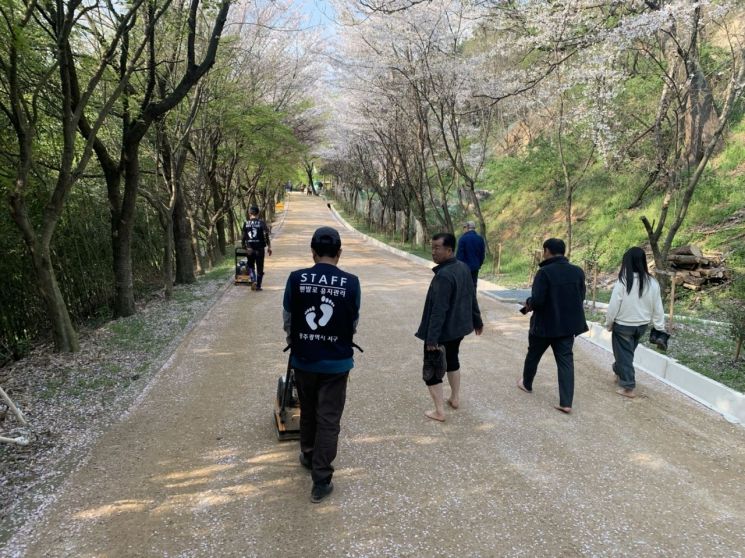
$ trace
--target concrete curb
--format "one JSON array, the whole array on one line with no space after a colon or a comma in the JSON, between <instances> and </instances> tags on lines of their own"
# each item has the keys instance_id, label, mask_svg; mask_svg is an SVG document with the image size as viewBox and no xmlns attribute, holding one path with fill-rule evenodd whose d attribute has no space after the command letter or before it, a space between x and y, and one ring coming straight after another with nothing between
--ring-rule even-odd
<instances>
[{"instance_id":1,"label":"concrete curb","mask_svg":"<svg viewBox=\"0 0 745 558\"><path fill-rule=\"evenodd\" d=\"M639 345L635 354L634 364L636 368L645 372L722 415L727 421L745 426L745 394L740 393L693 370L681 364L674 359L661 354L643 345ZM590 342L612 353L611 340L611 333L598 323L591 323L589 332L580 336Z\"/></svg>"},{"instance_id":2,"label":"concrete curb","mask_svg":"<svg viewBox=\"0 0 745 558\"><path fill-rule=\"evenodd\" d=\"M640 344L635 354L634 364L636 368L654 377L721 415L730 422L745 426L745 395L707 377L681 364L674 359L659 353ZM347 229L359 235L367 241L376 246L414 262L432 268L434 263L417 256L390 246L357 230L350 224L329 204L329 209L336 220ZM612 354L611 335L601 324L590 322L590 331L580 337ZM520 305L511 301L487 292L493 290L503 290L504 287L479 278L479 293L502 303L514 304L517 309ZM597 303L596 307L607 306L603 303Z\"/></svg>"},{"instance_id":3,"label":"concrete curb","mask_svg":"<svg viewBox=\"0 0 745 558\"><path fill-rule=\"evenodd\" d=\"M350 224L335 210L333 206L329 202L328 206L334 218L342 225L349 230L361 236L366 241L387 251L414 262L418 264L426 266L430 268L434 267L435 263L415 255L393 247L363 233L356 229Z\"/></svg>"}]
</instances>

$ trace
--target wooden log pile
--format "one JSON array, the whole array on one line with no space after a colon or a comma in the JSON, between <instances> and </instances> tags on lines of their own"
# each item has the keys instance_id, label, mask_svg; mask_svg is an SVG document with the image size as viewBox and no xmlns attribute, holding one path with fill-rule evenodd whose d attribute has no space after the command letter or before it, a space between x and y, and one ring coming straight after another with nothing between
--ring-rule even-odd
<instances>
[{"instance_id":1,"label":"wooden log pile","mask_svg":"<svg viewBox=\"0 0 745 558\"><path fill-rule=\"evenodd\" d=\"M691 290L698 291L710 285L725 282L731 278L731 271L725 267L721 254L705 254L696 245L686 245L671 250L667 258L670 270L675 272L675 283Z\"/></svg>"}]
</instances>

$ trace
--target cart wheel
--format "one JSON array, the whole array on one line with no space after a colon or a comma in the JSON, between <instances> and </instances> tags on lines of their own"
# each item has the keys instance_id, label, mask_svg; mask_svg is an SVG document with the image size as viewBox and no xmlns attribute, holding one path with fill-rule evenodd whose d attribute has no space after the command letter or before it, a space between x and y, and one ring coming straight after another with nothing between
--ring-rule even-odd
<instances>
[{"instance_id":1,"label":"cart wheel","mask_svg":"<svg viewBox=\"0 0 745 558\"><path fill-rule=\"evenodd\" d=\"M294 379L294 375L291 375L289 380L288 393L288 401L285 402L288 407L295 407L298 405L297 390L296 385Z\"/></svg>"},{"instance_id":2,"label":"cart wheel","mask_svg":"<svg viewBox=\"0 0 745 558\"><path fill-rule=\"evenodd\" d=\"M282 399L284 388L284 378L279 376L278 380L277 393L276 397L277 399L277 407L281 407L282 403Z\"/></svg>"}]
</instances>

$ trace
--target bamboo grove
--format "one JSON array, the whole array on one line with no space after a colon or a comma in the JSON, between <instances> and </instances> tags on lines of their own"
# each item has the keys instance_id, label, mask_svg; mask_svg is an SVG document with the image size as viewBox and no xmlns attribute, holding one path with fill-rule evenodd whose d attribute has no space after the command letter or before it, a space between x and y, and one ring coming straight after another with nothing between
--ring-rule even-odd
<instances>
[{"instance_id":1,"label":"bamboo grove","mask_svg":"<svg viewBox=\"0 0 745 558\"><path fill-rule=\"evenodd\" d=\"M182 0L137 0L122 3L94 0L0 0L0 191L5 209L0 216L0 301L0 359L16 358L39 335L53 339L57 351L78 350L77 327L86 319L104 316L124 317L137 312L137 299L143 292L161 287L169 297L174 284L190 282L230 251L248 203L260 204L269 220L284 185L315 140L318 116L312 110L313 80L318 72L311 58L319 36L303 30L301 17L285 3Z\"/></svg>"}]
</instances>

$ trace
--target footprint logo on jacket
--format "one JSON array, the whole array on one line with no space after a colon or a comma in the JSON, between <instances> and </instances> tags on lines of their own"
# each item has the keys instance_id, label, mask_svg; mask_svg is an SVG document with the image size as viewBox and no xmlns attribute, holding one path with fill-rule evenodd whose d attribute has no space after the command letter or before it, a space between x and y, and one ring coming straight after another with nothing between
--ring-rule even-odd
<instances>
[{"instance_id":1,"label":"footprint logo on jacket","mask_svg":"<svg viewBox=\"0 0 745 558\"><path fill-rule=\"evenodd\" d=\"M316 323L316 315L317 317L315 306L311 306L311 307L305 310L305 316L306 322L313 332L319 327Z\"/></svg>"},{"instance_id":2,"label":"footprint logo on jacket","mask_svg":"<svg viewBox=\"0 0 745 558\"><path fill-rule=\"evenodd\" d=\"M322 303L320 307L322 314L318 321L318 325L322 327L327 325L331 318L333 314L334 308L334 303L331 299L324 296L322 299Z\"/></svg>"},{"instance_id":3,"label":"footprint logo on jacket","mask_svg":"<svg viewBox=\"0 0 745 558\"><path fill-rule=\"evenodd\" d=\"M328 324L333 314L335 305L331 299L324 296L321 300L319 307L321 314L320 319L314 305L305 310L305 318L306 322L311 329L313 331Z\"/></svg>"}]
</instances>

